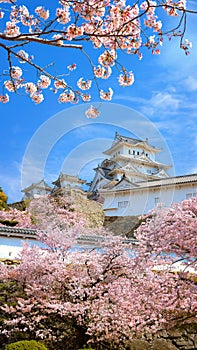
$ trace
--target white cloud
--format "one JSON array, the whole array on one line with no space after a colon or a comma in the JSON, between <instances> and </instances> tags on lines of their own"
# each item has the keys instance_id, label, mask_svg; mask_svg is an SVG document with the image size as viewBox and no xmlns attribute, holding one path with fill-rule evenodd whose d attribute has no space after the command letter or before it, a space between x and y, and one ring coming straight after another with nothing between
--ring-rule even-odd
<instances>
[{"instance_id":1,"label":"white cloud","mask_svg":"<svg viewBox=\"0 0 197 350\"><path fill-rule=\"evenodd\" d=\"M1 186L4 191L8 196L8 202L11 202L20 201L22 197L20 182L20 174L16 175L17 174L13 174L13 177L10 173L8 174L3 173L5 174L1 175L0 176L0 182Z\"/></svg>"},{"instance_id":2,"label":"white cloud","mask_svg":"<svg viewBox=\"0 0 197 350\"><path fill-rule=\"evenodd\" d=\"M195 77L189 76L187 76L189 77L184 80L185 87L186 87L188 91L197 91L197 79L193 78Z\"/></svg>"},{"instance_id":3,"label":"white cloud","mask_svg":"<svg viewBox=\"0 0 197 350\"><path fill-rule=\"evenodd\" d=\"M157 92L159 93L154 94L151 99L150 102L153 107L161 108L163 110L169 109L169 108L173 110L176 109L178 109L180 102L180 100L168 92Z\"/></svg>"},{"instance_id":4,"label":"white cloud","mask_svg":"<svg viewBox=\"0 0 197 350\"><path fill-rule=\"evenodd\" d=\"M175 89L172 87L168 87L168 90L164 91L157 91L153 92L151 97L150 99L122 96L117 96L118 99L123 99L138 104L138 110L139 110L143 113L149 116L151 116L155 113L165 113L165 115L167 111L168 114L176 112L179 108L182 103L182 99L180 95L177 94Z\"/></svg>"}]
</instances>

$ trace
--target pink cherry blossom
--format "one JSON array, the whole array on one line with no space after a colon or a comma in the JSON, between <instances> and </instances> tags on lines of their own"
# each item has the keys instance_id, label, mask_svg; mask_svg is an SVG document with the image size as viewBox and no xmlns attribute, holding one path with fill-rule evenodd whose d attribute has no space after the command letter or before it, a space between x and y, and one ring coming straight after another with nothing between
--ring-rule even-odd
<instances>
[{"instance_id":1,"label":"pink cherry blossom","mask_svg":"<svg viewBox=\"0 0 197 350\"><path fill-rule=\"evenodd\" d=\"M105 92L102 90L100 92L100 98L104 100L110 101L112 98L113 94L113 90L110 88L109 87L109 91Z\"/></svg>"},{"instance_id":2,"label":"pink cherry blossom","mask_svg":"<svg viewBox=\"0 0 197 350\"><path fill-rule=\"evenodd\" d=\"M36 93L36 92L30 95L30 96L33 102L34 100L35 104L40 104L44 99L44 98L43 94L39 93Z\"/></svg>"},{"instance_id":3,"label":"pink cherry blossom","mask_svg":"<svg viewBox=\"0 0 197 350\"><path fill-rule=\"evenodd\" d=\"M7 211L1 210L0 211L0 219L2 220L14 222L16 223L16 227L31 228L35 228L35 225L33 225L30 212L26 211L28 210L22 211L15 209L11 209ZM3 224L1 223L0 225L2 226Z\"/></svg>"},{"instance_id":4,"label":"pink cherry blossom","mask_svg":"<svg viewBox=\"0 0 197 350\"><path fill-rule=\"evenodd\" d=\"M41 6L40 6L36 8L35 11L39 16L45 20L49 18L49 10L45 10L45 8Z\"/></svg>"},{"instance_id":5,"label":"pink cherry blossom","mask_svg":"<svg viewBox=\"0 0 197 350\"><path fill-rule=\"evenodd\" d=\"M76 37L84 35L83 34L84 29L83 27L79 27L78 25L78 27L73 24L69 25L71 26L68 26L67 30L67 34L66 38L70 40L72 40Z\"/></svg>"},{"instance_id":6,"label":"pink cherry blossom","mask_svg":"<svg viewBox=\"0 0 197 350\"><path fill-rule=\"evenodd\" d=\"M6 95L0 95L0 102L5 103L9 102L9 98L8 94L4 94Z\"/></svg>"},{"instance_id":7,"label":"pink cherry blossom","mask_svg":"<svg viewBox=\"0 0 197 350\"><path fill-rule=\"evenodd\" d=\"M106 67L111 66L113 66L115 64L115 60L117 56L116 52L113 50L110 51L106 50L107 51L103 51L105 52L99 56L98 60L100 64Z\"/></svg>"},{"instance_id":8,"label":"pink cherry blossom","mask_svg":"<svg viewBox=\"0 0 197 350\"><path fill-rule=\"evenodd\" d=\"M27 94L28 93L31 95L35 93L35 91L36 93L38 89L37 86L33 83L29 82L25 84L25 89Z\"/></svg>"},{"instance_id":9,"label":"pink cherry blossom","mask_svg":"<svg viewBox=\"0 0 197 350\"><path fill-rule=\"evenodd\" d=\"M86 102L90 101L91 99L91 95L89 94L82 94L82 96L81 96L83 101Z\"/></svg>"},{"instance_id":10,"label":"pink cherry blossom","mask_svg":"<svg viewBox=\"0 0 197 350\"><path fill-rule=\"evenodd\" d=\"M17 84L16 86L12 81L5 81L4 84L5 88L10 92L14 92L16 88Z\"/></svg>"},{"instance_id":11,"label":"pink cherry blossom","mask_svg":"<svg viewBox=\"0 0 197 350\"><path fill-rule=\"evenodd\" d=\"M71 90L67 91L69 92L63 92L63 93L59 95L58 101L61 103L65 103L74 101L75 97L75 95L73 91Z\"/></svg>"},{"instance_id":12,"label":"pink cherry blossom","mask_svg":"<svg viewBox=\"0 0 197 350\"><path fill-rule=\"evenodd\" d=\"M100 113L97 108L91 105L90 107L85 113L87 117L87 118L91 118L92 119L97 118L100 114Z\"/></svg>"},{"instance_id":13,"label":"pink cherry blossom","mask_svg":"<svg viewBox=\"0 0 197 350\"><path fill-rule=\"evenodd\" d=\"M23 50L20 50L20 52L19 50L17 54L20 56L20 61L18 62L22 63L26 63L30 58L29 59L29 54Z\"/></svg>"},{"instance_id":14,"label":"pink cherry blossom","mask_svg":"<svg viewBox=\"0 0 197 350\"><path fill-rule=\"evenodd\" d=\"M192 42L190 40L186 39L185 38L184 45L185 45L190 48L192 48Z\"/></svg>"},{"instance_id":15,"label":"pink cherry blossom","mask_svg":"<svg viewBox=\"0 0 197 350\"><path fill-rule=\"evenodd\" d=\"M133 84L134 82L134 76L132 71L128 72L124 72L122 75L121 73L118 79L120 85L123 86L129 86Z\"/></svg>"},{"instance_id":16,"label":"pink cherry blossom","mask_svg":"<svg viewBox=\"0 0 197 350\"><path fill-rule=\"evenodd\" d=\"M110 76L112 72L111 68L109 66L107 67L103 67L100 65L96 66L98 67L94 67L94 73L95 77L104 79L108 79Z\"/></svg>"},{"instance_id":17,"label":"pink cherry blossom","mask_svg":"<svg viewBox=\"0 0 197 350\"><path fill-rule=\"evenodd\" d=\"M22 75L22 69L20 67L16 66L12 66L10 73L11 77L15 79L19 79Z\"/></svg>"},{"instance_id":18,"label":"pink cherry blossom","mask_svg":"<svg viewBox=\"0 0 197 350\"><path fill-rule=\"evenodd\" d=\"M72 64L67 66L67 68L71 71L75 70L77 67L78 66L74 63Z\"/></svg>"},{"instance_id":19,"label":"pink cherry blossom","mask_svg":"<svg viewBox=\"0 0 197 350\"><path fill-rule=\"evenodd\" d=\"M54 83L55 88L58 89L65 89L67 85L64 79L60 79L62 80L56 80Z\"/></svg>"},{"instance_id":20,"label":"pink cherry blossom","mask_svg":"<svg viewBox=\"0 0 197 350\"><path fill-rule=\"evenodd\" d=\"M70 20L70 14L69 7L66 7L62 8L57 8L56 11L57 21L61 23L62 24L67 24Z\"/></svg>"},{"instance_id":21,"label":"pink cherry blossom","mask_svg":"<svg viewBox=\"0 0 197 350\"><path fill-rule=\"evenodd\" d=\"M49 87L51 83L51 81L47 76L43 75L42 76L41 74L40 79L38 82L38 86L43 89L45 89Z\"/></svg>"},{"instance_id":22,"label":"pink cherry blossom","mask_svg":"<svg viewBox=\"0 0 197 350\"><path fill-rule=\"evenodd\" d=\"M92 82L93 81L89 80L85 81L82 77L78 80L77 84L78 86L81 90L86 90L90 89Z\"/></svg>"},{"instance_id":23,"label":"pink cherry blossom","mask_svg":"<svg viewBox=\"0 0 197 350\"><path fill-rule=\"evenodd\" d=\"M77 103L82 95L75 89L76 83L81 90L89 89L91 85L96 86L98 94L108 88L100 86L101 82L94 78L110 79L113 67L113 73L119 75L118 79L121 86L129 86L133 84L133 74L129 73L127 68L121 62L121 51L129 55L133 55L141 60L146 48L152 50L153 54L161 54L158 45L162 45L166 36L171 39L176 36L179 40L180 48L184 50L185 54L189 55L191 46L190 41L185 39L187 16L188 12L193 13L186 6L186 0L166 0L161 3L153 0L138 1L133 3L122 0L97 0L70 2L63 0L59 0L59 6L50 12L41 5L34 7L33 12L24 4L13 6L14 1L9 0L5 1L0 1L8 3L6 11L0 11L0 19L4 17L6 21L2 21L2 29L1 48L10 54L2 70L3 77L15 64L15 58L21 63L26 63L25 77L33 69L40 75L47 76L54 83L55 87L49 89L55 93L60 88L65 89L68 85L75 95L74 99L64 95L64 99L72 103ZM65 68L55 73L50 68L52 62L47 62L43 69L39 64L39 50L35 61L25 50L32 43L39 48L45 45L58 49L75 49L76 54L80 53L90 64L93 75L90 81L85 75L82 79L77 71L72 77ZM49 82L37 82L32 79L31 83L36 85L40 90L49 88ZM76 64L66 63L69 72L76 69ZM67 84L57 84L65 74L68 78ZM20 88L27 93L25 78L20 83ZM173 27L173 17L179 17L180 21ZM165 31L162 31L162 22L165 21ZM95 55L88 51L94 47ZM165 19L171 17L169 24ZM82 100L87 100L84 94ZM121 68L123 73L119 74ZM59 102L63 101L61 96ZM7 78L5 78L7 87Z\"/></svg>"},{"instance_id":24,"label":"pink cherry blossom","mask_svg":"<svg viewBox=\"0 0 197 350\"><path fill-rule=\"evenodd\" d=\"M19 11L21 15L25 17L29 17L29 12L28 8L24 5L23 5L19 7Z\"/></svg>"},{"instance_id":25,"label":"pink cherry blossom","mask_svg":"<svg viewBox=\"0 0 197 350\"><path fill-rule=\"evenodd\" d=\"M8 37L14 37L20 35L20 28L18 26L17 27L15 23L9 21L7 22L6 23L6 28L4 32Z\"/></svg>"}]
</instances>

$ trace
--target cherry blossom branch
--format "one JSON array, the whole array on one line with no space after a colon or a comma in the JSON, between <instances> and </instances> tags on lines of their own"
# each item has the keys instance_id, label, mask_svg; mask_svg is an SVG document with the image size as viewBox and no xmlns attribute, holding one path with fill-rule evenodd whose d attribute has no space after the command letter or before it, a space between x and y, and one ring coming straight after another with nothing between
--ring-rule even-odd
<instances>
[{"instance_id":1,"label":"cherry blossom branch","mask_svg":"<svg viewBox=\"0 0 197 350\"><path fill-rule=\"evenodd\" d=\"M41 38L35 37L35 34L31 36L31 34L21 34L21 35L17 37L11 38L9 36L3 35L0 34L0 39L11 41L23 41L34 42L42 45L59 46L57 47L61 46L61 48L77 49L82 50L82 45L69 44L65 44L61 43L61 44L58 43L59 39L49 40ZM48 34L47 32L45 33L42 32L41 34ZM55 30L54 32L56 32Z\"/></svg>"},{"instance_id":2,"label":"cherry blossom branch","mask_svg":"<svg viewBox=\"0 0 197 350\"><path fill-rule=\"evenodd\" d=\"M11 47L7 46L7 51L20 47L27 47L31 42L41 46L47 46L80 50L84 55L83 43L87 41L93 44L93 48L103 50L98 58L99 66L96 65L88 52L85 54L89 61L93 76L93 80L80 78L76 81L79 91L72 87L64 80L60 81L41 67L29 60L29 54L21 50L18 58L17 53L9 52L20 60L29 64L41 74L41 80L35 84L31 81L31 85L21 84L22 67L15 67L15 73L11 72L12 78L9 82L5 81L4 86L11 93L23 87L35 103L40 103L44 99L43 90L50 86L50 80L55 81L53 91L62 91L58 97L59 103L76 103L80 98L84 101L90 101L93 96L85 91L91 88L92 83L96 84L100 99L108 101L112 99L113 92L110 87L108 91L104 91L99 87L98 79L110 79L113 65L120 66L118 81L121 86L132 86L134 82L134 73L122 64L119 64L117 58L119 51L135 55L141 60L142 56L140 49L144 46L152 50L152 54L160 54L159 45L162 45L164 35L180 36L180 47L188 56L191 43L187 40L183 41L186 32L187 14L196 14L194 10L186 9L185 0L155 2L151 0L138 1L128 5L123 1L84 1L68 1L60 0L60 7L56 8L55 16L51 16L49 11L42 6L35 7L35 14L30 14L28 8L24 5L10 7L10 16L5 24L5 30L0 33L1 47L5 49L4 43L12 42ZM160 8L164 10L167 16L181 16L178 25L174 28L162 33L162 22L155 12ZM93 118L100 114L92 106L86 116ZM0 95L0 102L5 103L9 101L9 95ZM76 68L76 63L68 65L70 72ZM13 80L13 74L17 77L16 70L21 78ZM0 21L5 14L0 9ZM8 62L9 70L11 70L11 61ZM29 33L25 29L29 27ZM181 28L180 32L175 31Z\"/></svg>"}]
</instances>

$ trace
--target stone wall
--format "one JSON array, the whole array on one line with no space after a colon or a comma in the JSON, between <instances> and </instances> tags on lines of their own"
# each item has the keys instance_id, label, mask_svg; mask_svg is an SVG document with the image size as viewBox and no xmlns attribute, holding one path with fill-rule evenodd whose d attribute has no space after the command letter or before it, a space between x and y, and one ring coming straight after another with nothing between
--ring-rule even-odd
<instances>
[{"instance_id":1,"label":"stone wall","mask_svg":"<svg viewBox=\"0 0 197 350\"><path fill-rule=\"evenodd\" d=\"M104 227L105 227L110 230L110 231L116 235L120 235L129 237L133 237L133 231L138 225L140 221L138 217L136 216L127 216L123 217L119 216L105 216L104 223Z\"/></svg>"},{"instance_id":2,"label":"stone wall","mask_svg":"<svg viewBox=\"0 0 197 350\"><path fill-rule=\"evenodd\" d=\"M79 195L73 195L72 198L74 205L75 210L83 215L87 221L87 225L88 227L93 229L95 228L102 227L104 222L104 213L102 209L102 204L85 198Z\"/></svg>"},{"instance_id":3,"label":"stone wall","mask_svg":"<svg viewBox=\"0 0 197 350\"><path fill-rule=\"evenodd\" d=\"M128 350L197 350L197 323L193 323L191 324L183 325L173 329L169 331L161 332L158 336L154 338L140 339L133 340L128 347Z\"/></svg>"}]
</instances>

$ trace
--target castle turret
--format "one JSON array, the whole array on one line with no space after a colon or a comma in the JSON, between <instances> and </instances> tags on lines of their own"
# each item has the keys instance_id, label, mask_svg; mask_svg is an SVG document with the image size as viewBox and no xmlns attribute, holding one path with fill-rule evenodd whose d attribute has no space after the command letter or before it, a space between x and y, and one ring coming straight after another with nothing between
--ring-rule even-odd
<instances>
[{"instance_id":1,"label":"castle turret","mask_svg":"<svg viewBox=\"0 0 197 350\"><path fill-rule=\"evenodd\" d=\"M166 171L171 166L158 162L156 159L156 155L162 150L156 147L149 144L148 139L142 140L124 136L116 132L114 140L110 148L104 151L103 154L108 155L110 159L105 159L100 166L95 169L96 173L93 181L90 188L92 192L101 188L111 181L120 181L122 178L122 176L126 176L127 179L133 183L138 182L169 177Z\"/></svg>"}]
</instances>

